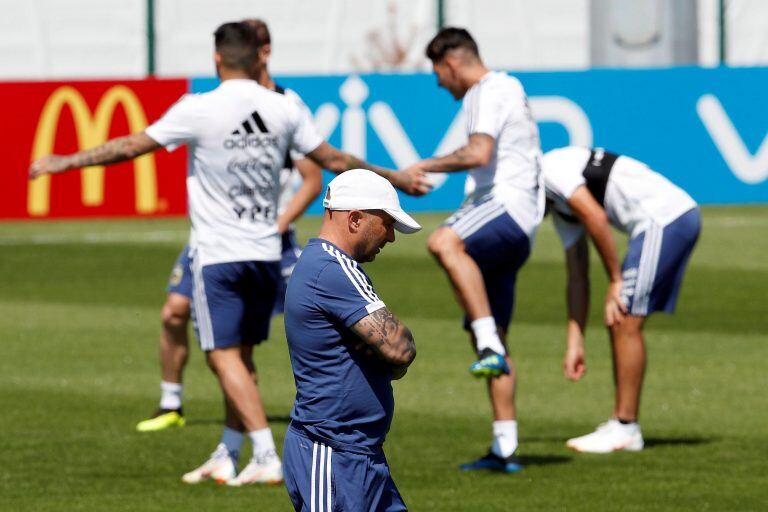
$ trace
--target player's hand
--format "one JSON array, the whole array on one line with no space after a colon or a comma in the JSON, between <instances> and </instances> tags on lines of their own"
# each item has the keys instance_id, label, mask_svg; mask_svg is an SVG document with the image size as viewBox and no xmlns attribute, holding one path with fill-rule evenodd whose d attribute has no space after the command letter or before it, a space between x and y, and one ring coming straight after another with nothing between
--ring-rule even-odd
<instances>
[{"instance_id":1,"label":"player's hand","mask_svg":"<svg viewBox=\"0 0 768 512\"><path fill-rule=\"evenodd\" d=\"M44 157L37 160L30 165L29 172L29 178L34 179L45 174L51 174L60 173L67 170L68 168L65 157L57 155L51 155Z\"/></svg>"},{"instance_id":2,"label":"player's hand","mask_svg":"<svg viewBox=\"0 0 768 512\"><path fill-rule=\"evenodd\" d=\"M394 172L392 176L392 180L393 185L409 195L420 196L428 193L431 189L431 185L428 180L425 172L418 163L403 170Z\"/></svg>"},{"instance_id":3,"label":"player's hand","mask_svg":"<svg viewBox=\"0 0 768 512\"><path fill-rule=\"evenodd\" d=\"M585 358L583 343L569 343L565 355L563 363L563 368L564 376L568 379L574 381L580 380L584 375L586 371Z\"/></svg>"},{"instance_id":4,"label":"player's hand","mask_svg":"<svg viewBox=\"0 0 768 512\"><path fill-rule=\"evenodd\" d=\"M606 326L611 326L620 324L627 313L627 308L621 297L622 281L618 280L610 283L606 296L604 314L604 321Z\"/></svg>"}]
</instances>

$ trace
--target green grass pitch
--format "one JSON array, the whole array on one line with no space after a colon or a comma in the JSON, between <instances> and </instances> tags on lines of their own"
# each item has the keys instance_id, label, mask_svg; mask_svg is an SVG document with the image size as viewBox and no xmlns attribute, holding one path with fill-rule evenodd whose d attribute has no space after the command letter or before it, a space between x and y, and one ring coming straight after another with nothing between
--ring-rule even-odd
<instances>
[{"instance_id":1,"label":"green grass pitch","mask_svg":"<svg viewBox=\"0 0 768 512\"><path fill-rule=\"evenodd\" d=\"M581 383L566 382L561 373L565 321L563 255L548 220L541 229L533 254L519 277L517 310L510 334L511 351L519 373L518 408L524 472L513 475L459 472L457 465L485 452L490 442L490 414L483 383L470 378L466 369L473 359L448 282L425 251L426 236L444 216L420 215L426 229L385 249L368 270L380 295L414 332L419 354L406 379L395 383L396 413L386 447L395 480L412 511L509 510L765 510L768 505L768 334L768 207L705 208L703 233L686 276L676 315L652 317L648 325L649 367L640 415L648 449L640 453L593 456L573 454L564 448L564 439L588 432L611 413L612 383L607 337L598 317L606 279L592 250L593 310L587 342L588 375ZM155 408L159 394L157 347L160 307L169 270L186 237L187 223L182 220L149 221L0 223L0 511L105 511L290 510L284 488L185 486L179 476L203 461L218 441L222 411L219 391L195 343L186 377L185 404L189 425L182 429L149 434L135 433L134 424ZM294 390L281 319L276 321L270 341L256 351L265 403L278 443L282 443ZM317 217L301 221L299 231L304 240L318 230Z\"/></svg>"}]
</instances>

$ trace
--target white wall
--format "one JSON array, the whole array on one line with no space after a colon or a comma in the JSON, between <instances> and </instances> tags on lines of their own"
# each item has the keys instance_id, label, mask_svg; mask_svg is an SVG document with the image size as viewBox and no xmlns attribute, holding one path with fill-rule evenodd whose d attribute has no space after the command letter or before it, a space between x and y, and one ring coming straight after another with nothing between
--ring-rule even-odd
<instances>
[{"instance_id":1,"label":"white wall","mask_svg":"<svg viewBox=\"0 0 768 512\"><path fill-rule=\"evenodd\" d=\"M483 59L490 67L508 69L554 69L580 68L589 67L589 0L446 0L446 25L466 27L477 40Z\"/></svg>"},{"instance_id":2,"label":"white wall","mask_svg":"<svg viewBox=\"0 0 768 512\"><path fill-rule=\"evenodd\" d=\"M745 66L768 65L768 3L764 0L732 0L727 3L726 12L726 21L728 25L726 48L728 62L732 65Z\"/></svg>"},{"instance_id":3,"label":"white wall","mask_svg":"<svg viewBox=\"0 0 768 512\"><path fill-rule=\"evenodd\" d=\"M26 78L117 77L142 76L146 69L146 34L145 0L0 0L0 78L7 79Z\"/></svg>"},{"instance_id":4,"label":"white wall","mask_svg":"<svg viewBox=\"0 0 768 512\"><path fill-rule=\"evenodd\" d=\"M212 32L222 22L250 17L260 17L269 24L273 42L273 55L269 66L273 73L293 74L304 73L341 73L379 69L384 70L409 70L423 68L423 48L436 30L435 0L398 0L391 2L372 0L263 0L256 2L245 0L232 0L213 2L201 0L157 0L158 75L213 75L212 54ZM396 66L387 64L385 55L392 53L398 44L402 46L405 54ZM384 51L378 49L371 38L379 38Z\"/></svg>"},{"instance_id":5,"label":"white wall","mask_svg":"<svg viewBox=\"0 0 768 512\"><path fill-rule=\"evenodd\" d=\"M160 76L212 75L212 32L221 22L249 17L261 17L269 23L273 34L274 52L270 70L280 74L316 73L321 74L381 70L429 70L423 48L436 30L436 0L156 0L157 71ZM122 77L143 77L147 68L145 0L0 0L0 79L36 79ZM589 0L445 0L445 23L467 27L478 40L483 57L491 67L515 70L538 69L576 69L589 67ZM732 65L768 65L768 0L727 0L728 62ZM718 0L698 0L700 64L717 66L719 59Z\"/></svg>"}]
</instances>

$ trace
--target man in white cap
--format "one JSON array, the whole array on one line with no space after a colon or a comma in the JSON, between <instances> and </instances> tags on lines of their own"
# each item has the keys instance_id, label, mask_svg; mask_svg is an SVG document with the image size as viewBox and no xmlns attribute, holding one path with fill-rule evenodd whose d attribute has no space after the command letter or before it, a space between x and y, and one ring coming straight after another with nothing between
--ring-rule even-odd
<instances>
[{"instance_id":1,"label":"man in white cap","mask_svg":"<svg viewBox=\"0 0 768 512\"><path fill-rule=\"evenodd\" d=\"M403 377L416 354L413 336L378 296L360 263L373 261L384 245L395 241L395 230L405 233L417 232L422 227L401 209L396 191L387 180L370 171L358 169L343 173L330 182L324 200L325 211L319 237L309 241L297 263L288 286L285 302L286 333L297 392L284 445L285 483L295 510L381 510L394 511L407 510L391 476L382 446L393 416L394 402L391 381Z\"/></svg>"}]
</instances>

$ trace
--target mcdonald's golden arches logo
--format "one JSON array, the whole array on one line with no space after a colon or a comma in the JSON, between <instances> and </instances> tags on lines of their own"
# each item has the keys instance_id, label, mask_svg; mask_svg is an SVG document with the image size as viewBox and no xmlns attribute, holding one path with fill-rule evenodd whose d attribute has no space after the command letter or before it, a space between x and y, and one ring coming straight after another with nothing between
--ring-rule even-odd
<instances>
[{"instance_id":1,"label":"mcdonald's golden arches logo","mask_svg":"<svg viewBox=\"0 0 768 512\"><path fill-rule=\"evenodd\" d=\"M130 132L135 133L144 130L148 124L143 106L134 92L124 85L116 85L109 88L102 96L92 113L81 93L72 86L61 86L50 95L41 112L32 147L32 161L52 153L62 110L66 105L71 110L79 149L90 149L106 142L115 110L120 104L125 112ZM135 209L138 214L150 214L157 211L158 205L156 163L153 153L137 157L134 162ZM101 206L105 201L104 166L90 166L82 169L81 182L81 201L86 206ZM31 181L28 188L27 209L30 216L44 216L49 214L51 177L46 175Z\"/></svg>"}]
</instances>

